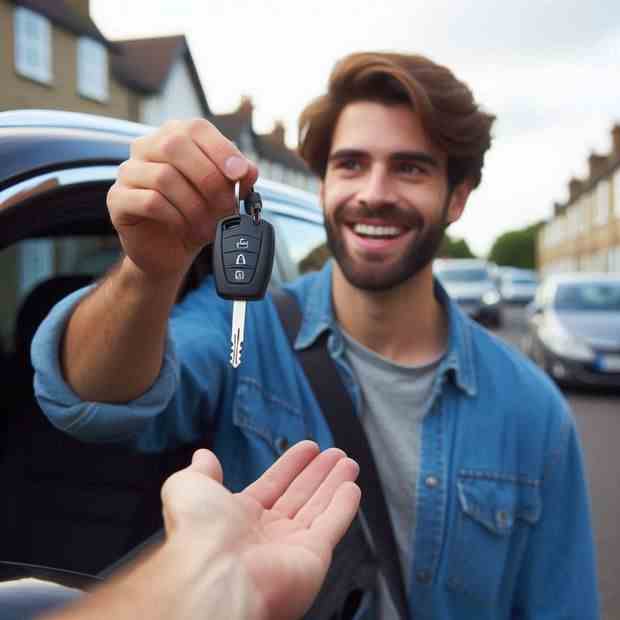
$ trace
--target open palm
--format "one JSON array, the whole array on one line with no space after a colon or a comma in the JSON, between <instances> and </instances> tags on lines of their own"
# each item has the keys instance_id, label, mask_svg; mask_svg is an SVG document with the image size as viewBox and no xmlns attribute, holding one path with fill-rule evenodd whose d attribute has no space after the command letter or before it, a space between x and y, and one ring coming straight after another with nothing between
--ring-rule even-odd
<instances>
[{"instance_id":1,"label":"open palm","mask_svg":"<svg viewBox=\"0 0 620 620\"><path fill-rule=\"evenodd\" d=\"M254 591L253 596L262 617L272 619L299 618L309 607L320 588L329 566L333 549L349 527L359 505L360 491L354 483L359 467L340 450L333 448L320 453L317 445L306 440L292 447L254 483L240 493L232 494L221 485L221 468L214 454L204 450L197 452L191 467L171 477L163 489L165 526L169 533L184 529L196 535L196 528L200 523L208 524L210 539L217 539L220 553L232 555ZM198 482L202 491L197 494Z\"/></svg>"}]
</instances>

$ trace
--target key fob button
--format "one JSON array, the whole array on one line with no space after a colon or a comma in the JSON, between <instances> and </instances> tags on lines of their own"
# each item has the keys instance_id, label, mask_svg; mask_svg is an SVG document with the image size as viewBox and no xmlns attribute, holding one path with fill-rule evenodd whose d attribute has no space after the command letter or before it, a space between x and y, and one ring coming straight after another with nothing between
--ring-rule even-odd
<instances>
[{"instance_id":1,"label":"key fob button","mask_svg":"<svg viewBox=\"0 0 620 620\"><path fill-rule=\"evenodd\" d=\"M246 284L250 282L253 276L254 272L252 269L235 268L226 269L226 277L229 282L235 284Z\"/></svg>"},{"instance_id":2,"label":"key fob button","mask_svg":"<svg viewBox=\"0 0 620 620\"><path fill-rule=\"evenodd\" d=\"M224 266L227 267L252 268L256 266L257 254L256 253L244 252L235 251L235 252L224 253Z\"/></svg>"},{"instance_id":3,"label":"key fob button","mask_svg":"<svg viewBox=\"0 0 620 620\"><path fill-rule=\"evenodd\" d=\"M248 235L237 235L224 236L222 241L223 253L231 252L258 253L259 239Z\"/></svg>"}]
</instances>

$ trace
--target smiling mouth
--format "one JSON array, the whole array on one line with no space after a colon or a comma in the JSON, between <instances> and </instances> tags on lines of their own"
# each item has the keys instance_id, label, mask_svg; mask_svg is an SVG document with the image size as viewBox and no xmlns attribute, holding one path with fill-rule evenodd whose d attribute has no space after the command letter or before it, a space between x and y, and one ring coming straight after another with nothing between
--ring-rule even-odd
<instances>
[{"instance_id":1,"label":"smiling mouth","mask_svg":"<svg viewBox=\"0 0 620 620\"><path fill-rule=\"evenodd\" d=\"M394 226L385 226L356 223L350 226L351 230L357 235L364 238L375 239L394 239L400 236L406 232L405 228Z\"/></svg>"}]
</instances>

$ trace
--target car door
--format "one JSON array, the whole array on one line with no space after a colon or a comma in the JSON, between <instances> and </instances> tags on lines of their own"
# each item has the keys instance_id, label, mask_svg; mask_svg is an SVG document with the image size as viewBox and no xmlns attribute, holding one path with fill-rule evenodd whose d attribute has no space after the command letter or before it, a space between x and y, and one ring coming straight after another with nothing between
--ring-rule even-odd
<instances>
[{"instance_id":1,"label":"car door","mask_svg":"<svg viewBox=\"0 0 620 620\"><path fill-rule=\"evenodd\" d=\"M36 170L0 184L0 335L2 342L2 435L0 476L4 498L0 519L0 559L48 566L94 574L113 562L161 526L160 486L169 473L189 461L192 447L162 456L135 455L120 445L83 444L54 428L42 414L34 396L29 350L35 330L52 306L71 291L96 281L120 255L119 242L110 223L104 197L116 175L116 163L98 166L78 166L42 173Z\"/></svg>"}]
</instances>

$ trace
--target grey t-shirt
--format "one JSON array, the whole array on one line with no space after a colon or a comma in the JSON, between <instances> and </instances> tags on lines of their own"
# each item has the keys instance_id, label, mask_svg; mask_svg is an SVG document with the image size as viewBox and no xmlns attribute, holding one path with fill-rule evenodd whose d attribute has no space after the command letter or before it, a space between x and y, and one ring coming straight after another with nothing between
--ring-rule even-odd
<instances>
[{"instance_id":1,"label":"grey t-shirt","mask_svg":"<svg viewBox=\"0 0 620 620\"><path fill-rule=\"evenodd\" d=\"M425 366L406 366L397 364L366 348L343 331L345 346L345 355L361 388L362 399L361 422L367 436L383 487L393 525L405 582L408 588L411 573L413 541L415 526L416 483L420 464L420 434L421 420L427 412L433 383L441 358ZM381 620L389 620L398 617L385 582L381 577L379 585L379 607Z\"/></svg>"}]
</instances>

